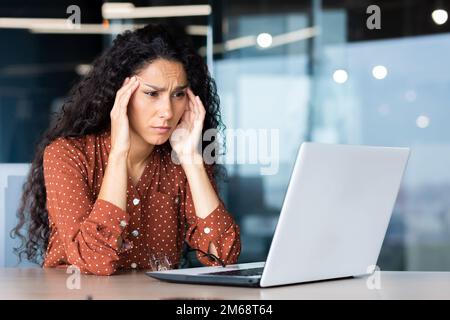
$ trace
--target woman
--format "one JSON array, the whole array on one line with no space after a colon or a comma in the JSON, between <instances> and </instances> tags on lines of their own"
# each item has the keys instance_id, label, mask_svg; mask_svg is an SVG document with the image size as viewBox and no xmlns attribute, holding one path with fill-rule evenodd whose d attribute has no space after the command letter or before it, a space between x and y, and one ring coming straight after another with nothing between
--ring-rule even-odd
<instances>
[{"instance_id":1,"label":"woman","mask_svg":"<svg viewBox=\"0 0 450 320\"><path fill-rule=\"evenodd\" d=\"M206 165L201 157L206 145L201 142L202 133L209 129L217 129L221 123L218 98L215 85L202 58L185 42L160 25L149 25L133 32L127 31L115 39L112 46L96 59L90 72L72 91L56 121L46 133L37 150L26 185L19 214L20 222L14 231L18 236L23 225L28 226L28 239L21 252L34 261L44 258L43 267L76 265L84 273L110 275L121 269L147 269L152 267L154 257L163 255L173 268L179 264L184 242L197 251L197 257L203 265L213 265L235 263L240 252L239 229L219 198L214 180L217 165Z\"/></svg>"}]
</instances>

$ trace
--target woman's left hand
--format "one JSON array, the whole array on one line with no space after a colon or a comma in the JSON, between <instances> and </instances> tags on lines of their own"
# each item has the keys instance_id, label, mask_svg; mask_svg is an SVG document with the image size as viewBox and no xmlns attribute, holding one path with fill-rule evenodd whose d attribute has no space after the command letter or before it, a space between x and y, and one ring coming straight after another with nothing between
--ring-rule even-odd
<instances>
[{"instance_id":1,"label":"woman's left hand","mask_svg":"<svg viewBox=\"0 0 450 320\"><path fill-rule=\"evenodd\" d=\"M204 119L206 112L202 102L199 97L194 95L194 94L189 87L187 91L189 101L179 123L173 132L170 138L170 143L178 158L182 164L191 163L201 158L201 139Z\"/></svg>"}]
</instances>

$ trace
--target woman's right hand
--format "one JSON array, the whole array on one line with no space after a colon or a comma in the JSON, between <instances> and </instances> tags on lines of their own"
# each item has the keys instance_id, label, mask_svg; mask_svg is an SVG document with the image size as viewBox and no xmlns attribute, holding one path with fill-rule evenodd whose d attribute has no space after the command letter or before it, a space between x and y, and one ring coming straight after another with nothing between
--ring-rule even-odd
<instances>
[{"instance_id":1,"label":"woman's right hand","mask_svg":"<svg viewBox=\"0 0 450 320\"><path fill-rule=\"evenodd\" d=\"M133 93L139 86L139 80L135 76L131 78L126 78L121 88L117 91L113 108L110 113L111 123L111 153L118 154L127 154L129 150L130 146L129 122L127 114L128 105L130 98Z\"/></svg>"}]
</instances>

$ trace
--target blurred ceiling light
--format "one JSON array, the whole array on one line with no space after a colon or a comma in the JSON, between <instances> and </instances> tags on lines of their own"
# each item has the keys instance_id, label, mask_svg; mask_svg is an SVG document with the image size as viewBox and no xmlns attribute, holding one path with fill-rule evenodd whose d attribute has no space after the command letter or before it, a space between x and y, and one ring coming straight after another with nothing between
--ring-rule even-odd
<instances>
[{"instance_id":1,"label":"blurred ceiling light","mask_svg":"<svg viewBox=\"0 0 450 320\"><path fill-rule=\"evenodd\" d=\"M271 35L268 33L262 33L257 36L256 41L259 47L263 48L267 48L271 46L272 42L272 35Z\"/></svg>"},{"instance_id":2,"label":"blurred ceiling light","mask_svg":"<svg viewBox=\"0 0 450 320\"><path fill-rule=\"evenodd\" d=\"M423 129L427 128L430 124L430 118L424 115L419 115L416 120L416 124L419 128Z\"/></svg>"},{"instance_id":3,"label":"blurred ceiling light","mask_svg":"<svg viewBox=\"0 0 450 320\"><path fill-rule=\"evenodd\" d=\"M17 29L28 29L34 33L75 33L80 34L103 33L117 33L138 26L133 24L111 25L106 21L102 24L81 24L77 25L73 24L71 20L66 19L46 18L0 18L0 28Z\"/></svg>"},{"instance_id":4,"label":"blurred ceiling light","mask_svg":"<svg viewBox=\"0 0 450 320\"><path fill-rule=\"evenodd\" d=\"M39 33L72 34L117 34L122 32L126 30L131 30L139 26L131 24L121 25L117 25L95 24L81 24L78 29L71 29L66 27L64 28L44 28L40 26L38 27L30 28L31 33Z\"/></svg>"},{"instance_id":5,"label":"blurred ceiling light","mask_svg":"<svg viewBox=\"0 0 450 320\"><path fill-rule=\"evenodd\" d=\"M224 49L227 51L230 51L252 46L256 45L256 36L244 36L246 37L242 37L226 41Z\"/></svg>"},{"instance_id":6,"label":"blurred ceiling light","mask_svg":"<svg viewBox=\"0 0 450 320\"><path fill-rule=\"evenodd\" d=\"M211 5L190 5L168 6L135 7L132 3L104 3L102 6L102 15L104 19L125 19L148 18L173 17L186 16L206 16L211 14Z\"/></svg>"},{"instance_id":7,"label":"blurred ceiling light","mask_svg":"<svg viewBox=\"0 0 450 320\"><path fill-rule=\"evenodd\" d=\"M129 2L116 2L112 3L108 2L104 2L102 6L102 15L109 14L115 15L120 14L126 13L128 14L134 10L135 8L134 4Z\"/></svg>"},{"instance_id":8,"label":"blurred ceiling light","mask_svg":"<svg viewBox=\"0 0 450 320\"><path fill-rule=\"evenodd\" d=\"M308 38L316 36L318 33L317 27L311 27L309 28L305 28L282 34L276 36L272 36L272 41L270 47L280 46L295 42L304 40ZM242 37L225 41L225 43L219 44L215 44L213 47L213 51L216 55L216 53L224 53L225 51L229 51L241 49L258 45L258 40L257 36L250 35ZM202 56L206 56L206 47L200 47L199 52ZM258 35L261 36L262 34Z\"/></svg>"},{"instance_id":9,"label":"blurred ceiling light","mask_svg":"<svg viewBox=\"0 0 450 320\"><path fill-rule=\"evenodd\" d=\"M87 74L92 68L92 66L88 64L80 64L75 67L75 70L77 74L82 76Z\"/></svg>"},{"instance_id":10,"label":"blurred ceiling light","mask_svg":"<svg viewBox=\"0 0 450 320\"><path fill-rule=\"evenodd\" d=\"M191 34L189 35L207 36L208 32L208 26L206 25L188 25L186 28L186 33Z\"/></svg>"},{"instance_id":11,"label":"blurred ceiling light","mask_svg":"<svg viewBox=\"0 0 450 320\"><path fill-rule=\"evenodd\" d=\"M42 33L65 34L119 34L127 30L133 30L137 28L145 27L145 24L128 24L116 25L94 24L82 24L79 29L75 29L45 28L33 28L29 30L33 33ZM186 30L187 34L197 36L206 36L207 31L204 31L199 28L191 28L187 25Z\"/></svg>"},{"instance_id":12,"label":"blurred ceiling light","mask_svg":"<svg viewBox=\"0 0 450 320\"><path fill-rule=\"evenodd\" d=\"M372 73L373 77L380 80L385 78L386 77L388 73L387 68L381 65L377 65L379 66L375 66L372 70Z\"/></svg>"},{"instance_id":13,"label":"blurred ceiling light","mask_svg":"<svg viewBox=\"0 0 450 320\"><path fill-rule=\"evenodd\" d=\"M441 25L445 23L448 19L448 14L446 10L441 9L437 9L433 11L431 15L433 20L436 24Z\"/></svg>"},{"instance_id":14,"label":"blurred ceiling light","mask_svg":"<svg viewBox=\"0 0 450 320\"><path fill-rule=\"evenodd\" d=\"M118 34L124 31L144 27L146 24L112 24L107 21L109 20L104 20L102 24L81 24L76 27L69 20L65 19L39 18L0 18L0 28L17 29L27 29L34 33L61 34ZM206 36L208 31L208 26L198 25L188 25L186 28L186 32L191 35L195 35Z\"/></svg>"},{"instance_id":15,"label":"blurred ceiling light","mask_svg":"<svg viewBox=\"0 0 450 320\"><path fill-rule=\"evenodd\" d=\"M75 33L80 34L103 33L109 33L120 32L135 27L135 25L116 25L110 26L109 23L99 24L82 24L75 26L69 19L35 18L0 18L0 28L17 29L27 29L34 33Z\"/></svg>"},{"instance_id":16,"label":"blurred ceiling light","mask_svg":"<svg viewBox=\"0 0 450 320\"><path fill-rule=\"evenodd\" d=\"M348 74L345 70L341 69L337 69L333 74L333 80L337 83L342 84L346 82L348 78Z\"/></svg>"},{"instance_id":17,"label":"blurred ceiling light","mask_svg":"<svg viewBox=\"0 0 450 320\"><path fill-rule=\"evenodd\" d=\"M63 28L67 29L70 25L71 21L66 19L40 18L0 18L0 28L26 29L39 28L39 27L46 28L58 28L62 29Z\"/></svg>"},{"instance_id":18,"label":"blurred ceiling light","mask_svg":"<svg viewBox=\"0 0 450 320\"><path fill-rule=\"evenodd\" d=\"M423 129L428 127L430 123L430 119L429 117L424 115L419 115L421 116L417 117L416 122L417 127L421 128Z\"/></svg>"},{"instance_id":19,"label":"blurred ceiling light","mask_svg":"<svg viewBox=\"0 0 450 320\"><path fill-rule=\"evenodd\" d=\"M288 44L314 37L314 36L318 35L319 31L320 30L316 27L307 27L309 28L305 28L286 33L278 35L273 37L271 47L274 47Z\"/></svg>"},{"instance_id":20,"label":"blurred ceiling light","mask_svg":"<svg viewBox=\"0 0 450 320\"><path fill-rule=\"evenodd\" d=\"M227 51L231 51L241 49L248 47L255 46L256 44L256 36L244 36L246 37L242 37L234 39L228 40L224 43L222 43L214 44L212 50L214 54L218 54L223 53ZM200 55L205 56L206 56L207 50L206 46L202 46L198 51Z\"/></svg>"}]
</instances>

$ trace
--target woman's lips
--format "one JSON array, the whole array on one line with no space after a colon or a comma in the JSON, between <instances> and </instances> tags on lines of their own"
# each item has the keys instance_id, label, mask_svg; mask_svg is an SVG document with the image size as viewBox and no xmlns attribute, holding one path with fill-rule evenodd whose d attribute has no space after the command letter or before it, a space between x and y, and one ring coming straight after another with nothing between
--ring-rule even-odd
<instances>
[{"instance_id":1,"label":"woman's lips","mask_svg":"<svg viewBox=\"0 0 450 320\"><path fill-rule=\"evenodd\" d=\"M154 129L157 133L161 133L162 134L166 133L170 131L171 127L152 127L152 129Z\"/></svg>"}]
</instances>

